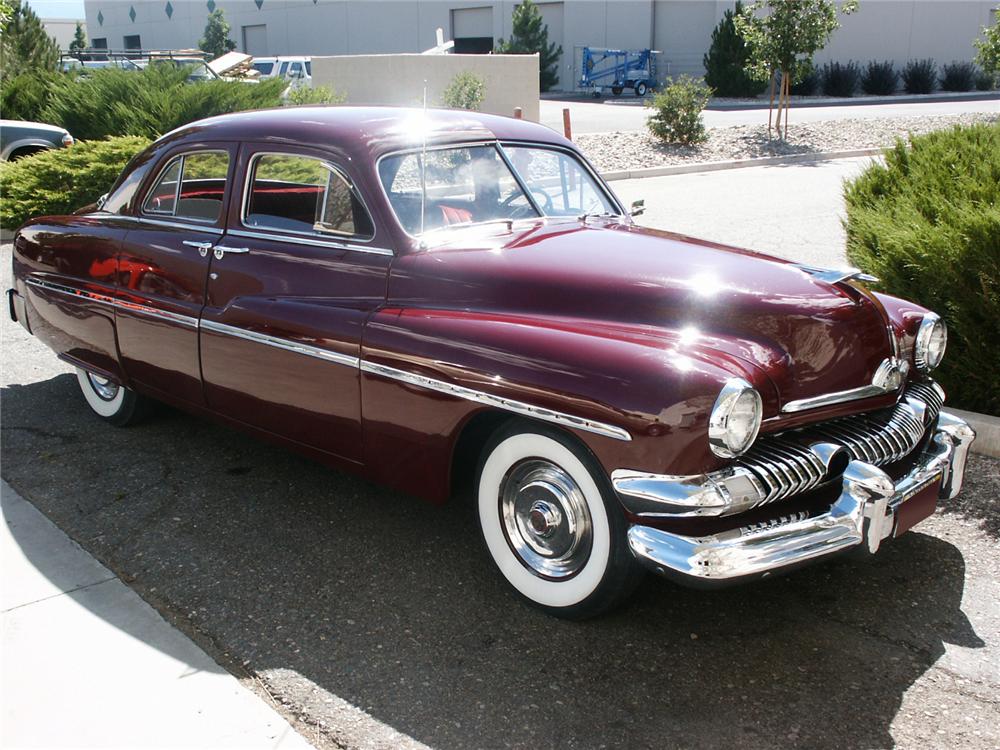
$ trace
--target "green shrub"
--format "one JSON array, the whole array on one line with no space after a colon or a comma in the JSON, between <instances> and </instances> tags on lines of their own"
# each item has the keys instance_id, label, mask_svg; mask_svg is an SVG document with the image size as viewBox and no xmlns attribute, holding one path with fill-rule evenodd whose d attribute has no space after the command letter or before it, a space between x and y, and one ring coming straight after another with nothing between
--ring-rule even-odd
<instances>
[{"instance_id":1,"label":"green shrub","mask_svg":"<svg viewBox=\"0 0 1000 750\"><path fill-rule=\"evenodd\" d=\"M858 87L861 76L861 69L857 63L851 61L845 64L837 62L828 63L823 66L820 74L823 92L826 96L843 97L853 97Z\"/></svg>"},{"instance_id":2,"label":"green shrub","mask_svg":"<svg viewBox=\"0 0 1000 750\"><path fill-rule=\"evenodd\" d=\"M0 163L0 194L4 195L0 207L0 224L12 230L31 217L46 215L63 215L94 202L109 189L130 159L149 144L149 139L129 136L99 141L81 142L70 148L49 150L12 162Z\"/></svg>"},{"instance_id":3,"label":"green shrub","mask_svg":"<svg viewBox=\"0 0 1000 750\"><path fill-rule=\"evenodd\" d=\"M941 314L949 326L949 348L937 377L949 393L949 402L958 407L1000 415L1000 270L1000 124L985 124L911 137L909 147L901 141L886 154L885 165L874 164L845 188L847 211L847 254L851 263L880 278L880 288L892 294L909 299Z\"/></svg>"},{"instance_id":4,"label":"green shrub","mask_svg":"<svg viewBox=\"0 0 1000 750\"><path fill-rule=\"evenodd\" d=\"M346 101L346 97L327 86L313 86L302 85L291 87L286 97L285 104L291 106L329 104L341 104Z\"/></svg>"},{"instance_id":5,"label":"green shrub","mask_svg":"<svg viewBox=\"0 0 1000 750\"><path fill-rule=\"evenodd\" d=\"M193 83L187 83L188 69L167 65L151 65L139 73L112 68L95 70L79 77L62 77L53 85L50 102L40 113L45 121L65 127L78 139L88 140L123 135L136 135L153 138L198 119L215 115L251 109L280 106L284 81L276 79L250 84L235 81L215 80Z\"/></svg>"},{"instance_id":6,"label":"green shrub","mask_svg":"<svg viewBox=\"0 0 1000 750\"><path fill-rule=\"evenodd\" d=\"M976 66L970 62L954 62L943 66L943 73L940 79L940 86L943 91L958 92L964 92L973 90L977 73Z\"/></svg>"},{"instance_id":7,"label":"green shrub","mask_svg":"<svg viewBox=\"0 0 1000 750\"><path fill-rule=\"evenodd\" d=\"M989 91L993 90L995 81L993 75L986 71L981 70L977 70L975 81L975 87L977 91Z\"/></svg>"},{"instance_id":8,"label":"green shrub","mask_svg":"<svg viewBox=\"0 0 1000 750\"><path fill-rule=\"evenodd\" d=\"M485 96L485 79L469 71L462 71L453 78L442 94L442 101L446 107L478 111Z\"/></svg>"},{"instance_id":9,"label":"green shrub","mask_svg":"<svg viewBox=\"0 0 1000 750\"><path fill-rule=\"evenodd\" d=\"M819 90L820 84L820 73L813 67L811 67L801 78L798 82L793 82L790 87L790 94L798 96L812 96Z\"/></svg>"},{"instance_id":10,"label":"green shrub","mask_svg":"<svg viewBox=\"0 0 1000 750\"><path fill-rule=\"evenodd\" d=\"M38 70L4 78L0 87L0 111L5 119L36 121L40 120L42 110L48 101L53 86L58 79L60 74L42 70Z\"/></svg>"},{"instance_id":11,"label":"green shrub","mask_svg":"<svg viewBox=\"0 0 1000 750\"><path fill-rule=\"evenodd\" d=\"M647 125L652 134L661 141L668 143L691 144L704 141L707 137L702 117L702 112L712 96L712 90L701 81L685 75L675 79L666 79L664 89L646 104L653 109L653 114L647 119Z\"/></svg>"},{"instance_id":12,"label":"green shrub","mask_svg":"<svg viewBox=\"0 0 1000 750\"><path fill-rule=\"evenodd\" d=\"M742 2L736 1L735 8L726 10L723 17L712 33L710 48L703 58L703 64L706 71L704 82L714 90L716 96L725 97L754 97L763 91L767 84L749 77L745 69L749 56L745 41L735 29L734 17L742 12Z\"/></svg>"},{"instance_id":13,"label":"green shrub","mask_svg":"<svg viewBox=\"0 0 1000 750\"><path fill-rule=\"evenodd\" d=\"M932 59L910 60L903 70L901 75L905 92L909 94L928 94L934 92L937 81L937 67Z\"/></svg>"},{"instance_id":14,"label":"green shrub","mask_svg":"<svg viewBox=\"0 0 1000 750\"><path fill-rule=\"evenodd\" d=\"M861 89L865 94L875 96L885 96L894 94L898 88L899 76L892 61L886 61L880 62L870 61L862 74L860 83Z\"/></svg>"}]
</instances>

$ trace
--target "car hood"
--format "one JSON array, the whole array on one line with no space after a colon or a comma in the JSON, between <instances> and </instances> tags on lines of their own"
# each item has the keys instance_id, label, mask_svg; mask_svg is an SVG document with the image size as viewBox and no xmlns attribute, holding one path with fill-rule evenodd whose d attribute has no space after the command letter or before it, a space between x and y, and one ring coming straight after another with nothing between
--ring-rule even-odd
<instances>
[{"instance_id":1,"label":"car hood","mask_svg":"<svg viewBox=\"0 0 1000 750\"><path fill-rule=\"evenodd\" d=\"M590 322L593 326L618 329L620 335L676 350L679 356L712 357L728 370L759 383L763 374L774 385L774 399L781 403L870 384L878 366L892 351L886 320L878 304L862 287L827 283L787 261L758 253L614 221L574 221L492 225L446 230L429 236L425 249L400 257L393 266L389 303L413 307L440 308Z\"/></svg>"}]
</instances>

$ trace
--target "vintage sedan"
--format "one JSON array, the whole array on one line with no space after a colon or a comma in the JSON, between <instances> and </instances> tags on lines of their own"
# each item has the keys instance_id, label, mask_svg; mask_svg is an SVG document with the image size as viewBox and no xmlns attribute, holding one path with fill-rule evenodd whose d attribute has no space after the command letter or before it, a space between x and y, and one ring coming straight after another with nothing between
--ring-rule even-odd
<instances>
[{"instance_id":1,"label":"vintage sedan","mask_svg":"<svg viewBox=\"0 0 1000 750\"><path fill-rule=\"evenodd\" d=\"M232 114L195 123L164 136L132 161L103 201L74 215L34 219L16 232L11 315L76 369L86 404L112 425L131 425L155 399L226 422L437 504L453 496L474 498L485 546L503 577L527 600L560 617L595 615L626 598L645 568L690 584L718 585L765 576L847 551L869 555L932 513L938 500L958 493L973 432L964 421L942 410L944 393L929 375L945 354L946 332L940 317L918 305L869 290L871 279L855 270L827 270L640 226L571 142L534 123L456 111L324 107Z\"/></svg>"}]
</instances>

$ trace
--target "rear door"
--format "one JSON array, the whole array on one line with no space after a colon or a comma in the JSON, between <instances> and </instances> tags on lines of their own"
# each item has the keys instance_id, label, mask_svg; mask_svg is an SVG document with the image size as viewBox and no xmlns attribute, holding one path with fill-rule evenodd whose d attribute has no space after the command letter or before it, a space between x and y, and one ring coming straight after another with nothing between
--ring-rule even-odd
<instances>
[{"instance_id":1,"label":"rear door","mask_svg":"<svg viewBox=\"0 0 1000 750\"><path fill-rule=\"evenodd\" d=\"M123 366L130 379L161 394L198 405L204 404L198 354L198 322L204 303L211 248L222 240L225 213L237 149L229 144L207 143L169 151L152 173L138 207L137 221L124 237L118 265L116 327Z\"/></svg>"},{"instance_id":2,"label":"rear door","mask_svg":"<svg viewBox=\"0 0 1000 750\"><path fill-rule=\"evenodd\" d=\"M208 407L231 418L350 461L361 460L361 428L359 362L363 323L383 303L392 253L383 241L345 166L323 152L289 146L245 145L241 151L237 180L246 193L231 200L229 227L224 243L213 250L206 303L201 322L201 362Z\"/></svg>"}]
</instances>

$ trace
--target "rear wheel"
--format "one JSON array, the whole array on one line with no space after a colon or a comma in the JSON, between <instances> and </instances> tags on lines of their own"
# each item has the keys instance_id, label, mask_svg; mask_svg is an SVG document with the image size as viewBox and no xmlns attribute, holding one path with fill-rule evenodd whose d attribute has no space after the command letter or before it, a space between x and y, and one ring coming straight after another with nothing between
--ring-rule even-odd
<instances>
[{"instance_id":1,"label":"rear wheel","mask_svg":"<svg viewBox=\"0 0 1000 750\"><path fill-rule=\"evenodd\" d=\"M641 81L636 83L634 89L636 96L641 97L645 96L648 90L646 82Z\"/></svg>"},{"instance_id":2,"label":"rear wheel","mask_svg":"<svg viewBox=\"0 0 1000 750\"><path fill-rule=\"evenodd\" d=\"M582 619L600 614L628 598L642 574L627 545L627 525L620 506L599 466L578 443L557 431L525 423L513 423L500 430L489 443L480 464L477 485L480 527L489 553L505 579L523 597L550 614L571 619Z\"/></svg>"},{"instance_id":3,"label":"rear wheel","mask_svg":"<svg viewBox=\"0 0 1000 750\"><path fill-rule=\"evenodd\" d=\"M78 382L86 402L95 413L106 421L116 426L126 426L140 421L148 411L149 400L135 392L102 376L77 368Z\"/></svg>"}]
</instances>

